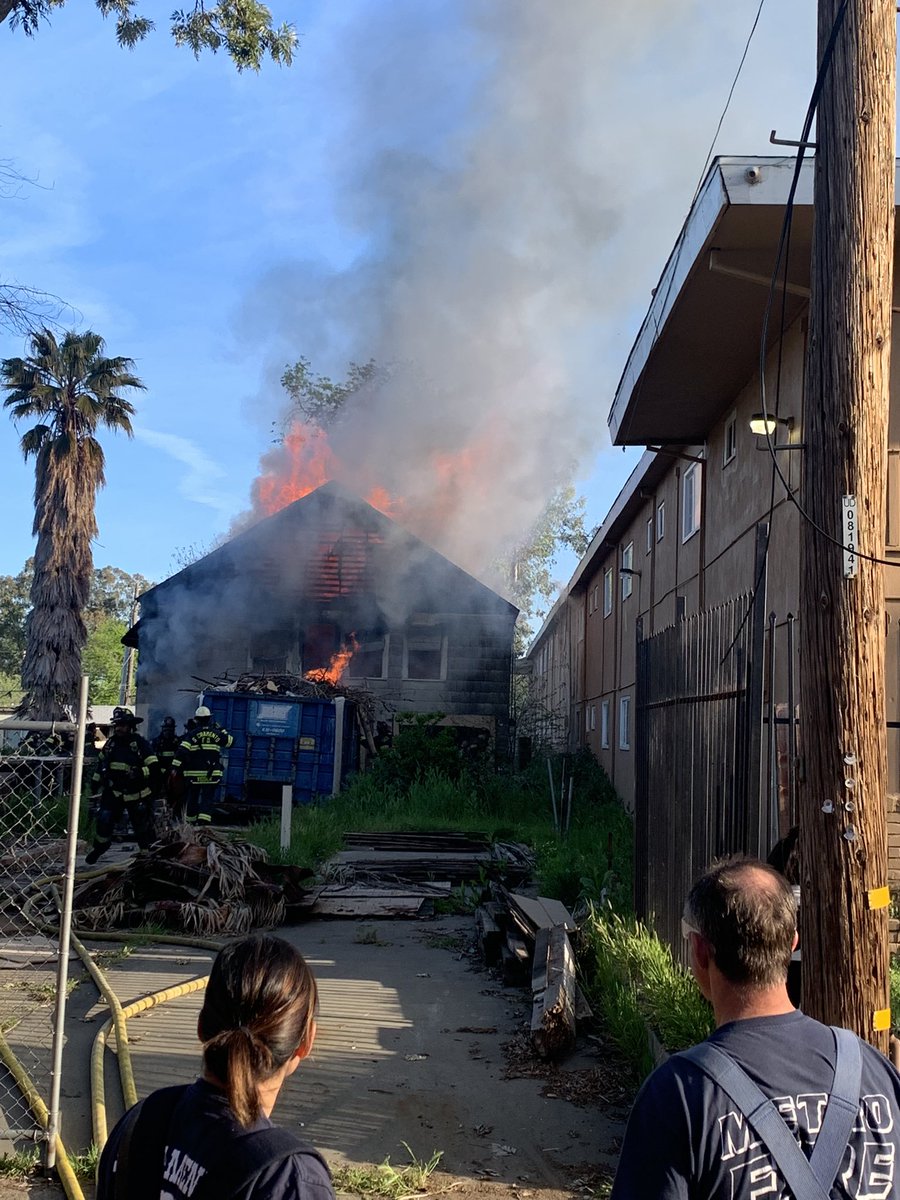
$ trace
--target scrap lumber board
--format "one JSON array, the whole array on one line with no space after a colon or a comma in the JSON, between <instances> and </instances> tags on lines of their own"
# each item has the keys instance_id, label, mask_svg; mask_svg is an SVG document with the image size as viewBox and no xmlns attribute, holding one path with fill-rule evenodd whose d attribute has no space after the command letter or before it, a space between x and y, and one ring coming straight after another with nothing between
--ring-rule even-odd
<instances>
[{"instance_id":1,"label":"scrap lumber board","mask_svg":"<svg viewBox=\"0 0 900 1200\"><path fill-rule=\"evenodd\" d=\"M394 897L330 897L320 896L316 903L310 911L310 916L323 916L374 917L431 915L433 911L433 898L420 896Z\"/></svg>"},{"instance_id":2,"label":"scrap lumber board","mask_svg":"<svg viewBox=\"0 0 900 1200\"><path fill-rule=\"evenodd\" d=\"M380 849L443 849L454 852L464 850L476 852L487 848L490 843L486 835L475 833L437 832L427 833L400 831L365 833L352 832L344 834L343 843L345 847Z\"/></svg>"},{"instance_id":3,"label":"scrap lumber board","mask_svg":"<svg viewBox=\"0 0 900 1200\"><path fill-rule=\"evenodd\" d=\"M487 965L496 965L501 957L501 951L504 939L504 933L497 919L497 914L491 910L499 906L483 905L476 909L475 917L476 927L483 957Z\"/></svg>"},{"instance_id":4,"label":"scrap lumber board","mask_svg":"<svg viewBox=\"0 0 900 1200\"><path fill-rule=\"evenodd\" d=\"M531 1022L532 1041L538 1053L543 1057L558 1057L573 1049L576 1035L575 1015L576 997L575 960L566 930L561 926L554 926L547 935L546 986L543 991L535 994Z\"/></svg>"},{"instance_id":5,"label":"scrap lumber board","mask_svg":"<svg viewBox=\"0 0 900 1200\"><path fill-rule=\"evenodd\" d=\"M515 893L509 893L508 898L511 904L521 912L535 930L560 926L572 933L577 929L574 919L566 907L559 901L552 898L539 896L534 898Z\"/></svg>"}]
</instances>

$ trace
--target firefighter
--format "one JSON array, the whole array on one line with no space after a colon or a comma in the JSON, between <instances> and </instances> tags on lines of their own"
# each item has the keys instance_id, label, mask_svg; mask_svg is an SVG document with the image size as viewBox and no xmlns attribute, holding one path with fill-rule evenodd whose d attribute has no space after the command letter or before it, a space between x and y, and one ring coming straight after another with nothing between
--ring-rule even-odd
<instances>
[{"instance_id":1,"label":"firefighter","mask_svg":"<svg viewBox=\"0 0 900 1200\"><path fill-rule=\"evenodd\" d=\"M201 704L194 713L195 727L182 741L173 763L173 769L182 776L186 785L186 798L185 809L187 821L208 824L212 822L212 811L218 787L222 777L221 751L231 746L233 741L232 735L212 720L211 709Z\"/></svg>"},{"instance_id":2,"label":"firefighter","mask_svg":"<svg viewBox=\"0 0 900 1200\"><path fill-rule=\"evenodd\" d=\"M173 770L173 762L178 751L180 739L176 731L176 722L172 716L166 716L162 722L160 732L154 740L152 746L158 761L156 784L156 793L166 804L173 817L177 820L181 818L183 805L183 786L178 775Z\"/></svg>"},{"instance_id":3,"label":"firefighter","mask_svg":"<svg viewBox=\"0 0 900 1200\"><path fill-rule=\"evenodd\" d=\"M86 863L93 864L109 849L116 824L127 810L139 847L144 850L154 842L154 832L152 816L153 780L158 762L150 744L137 733L136 727L141 720L128 709L116 707L112 719L112 734L99 752L93 777L94 789L101 788L100 804L93 847L86 857Z\"/></svg>"}]
</instances>

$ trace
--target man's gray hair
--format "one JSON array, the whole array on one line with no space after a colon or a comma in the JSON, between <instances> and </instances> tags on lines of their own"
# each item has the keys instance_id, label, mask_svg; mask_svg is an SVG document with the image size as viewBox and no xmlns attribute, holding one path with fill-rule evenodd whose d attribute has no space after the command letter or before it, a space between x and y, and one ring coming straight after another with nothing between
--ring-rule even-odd
<instances>
[{"instance_id":1,"label":"man's gray hair","mask_svg":"<svg viewBox=\"0 0 900 1200\"><path fill-rule=\"evenodd\" d=\"M777 871L756 859L742 856L720 861L707 870L694 885L687 900L686 917L711 946L717 968L728 981L739 986L766 988L785 982L791 957L796 926L797 907L791 887Z\"/></svg>"}]
</instances>

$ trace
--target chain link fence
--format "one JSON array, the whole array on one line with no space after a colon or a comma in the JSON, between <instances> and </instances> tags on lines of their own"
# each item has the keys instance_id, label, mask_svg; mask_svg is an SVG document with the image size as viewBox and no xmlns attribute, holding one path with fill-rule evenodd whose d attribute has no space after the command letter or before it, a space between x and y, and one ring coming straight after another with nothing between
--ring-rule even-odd
<instances>
[{"instance_id":1,"label":"chain link fence","mask_svg":"<svg viewBox=\"0 0 900 1200\"><path fill-rule=\"evenodd\" d=\"M66 996L71 894L77 830L69 837L72 821L77 822L79 807L75 800L81 777L78 755L83 748L83 734L72 724L35 728L36 723L5 721L0 726L0 1061L0 1142L43 1141L48 1144L48 1161L54 1159L54 1135L58 1126L59 1075ZM27 1102L23 1095L23 1073L44 1105Z\"/></svg>"}]
</instances>

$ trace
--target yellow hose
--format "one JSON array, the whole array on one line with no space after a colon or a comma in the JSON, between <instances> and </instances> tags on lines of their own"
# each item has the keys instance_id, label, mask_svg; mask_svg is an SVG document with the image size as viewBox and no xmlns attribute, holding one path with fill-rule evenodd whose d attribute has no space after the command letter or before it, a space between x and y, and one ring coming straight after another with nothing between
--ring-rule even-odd
<instances>
[{"instance_id":1,"label":"yellow hose","mask_svg":"<svg viewBox=\"0 0 900 1200\"><path fill-rule=\"evenodd\" d=\"M79 938L72 932L71 942L81 958L87 970L110 1009L112 1024L115 1029L123 1094L126 1108L130 1108L137 1102L137 1098L127 1034L127 1027L121 1003Z\"/></svg>"},{"instance_id":2,"label":"yellow hose","mask_svg":"<svg viewBox=\"0 0 900 1200\"><path fill-rule=\"evenodd\" d=\"M102 1151L108 1136L106 1113L103 1054L109 1034L114 1026L112 1017L98 1033L94 1041L91 1063L92 1113L94 1138L98 1151ZM190 994L206 986L209 976L193 979L144 997L119 1010L123 1021L128 1018L166 1001ZM126 1096L126 1108L131 1107L136 1100L129 1102ZM126 1092L123 1079L123 1098ZM129 1055L129 1073L131 1064Z\"/></svg>"},{"instance_id":3,"label":"yellow hose","mask_svg":"<svg viewBox=\"0 0 900 1200\"><path fill-rule=\"evenodd\" d=\"M32 1112L43 1128L47 1129L49 1125L49 1112L23 1067L13 1053L1 1031L0 1034L0 1058L12 1075ZM56 1159L56 1168L67 1196L71 1200L84 1200L84 1194L69 1160L61 1138L58 1134L55 1139Z\"/></svg>"}]
</instances>

